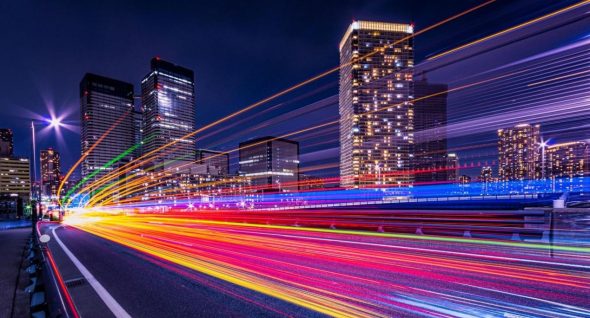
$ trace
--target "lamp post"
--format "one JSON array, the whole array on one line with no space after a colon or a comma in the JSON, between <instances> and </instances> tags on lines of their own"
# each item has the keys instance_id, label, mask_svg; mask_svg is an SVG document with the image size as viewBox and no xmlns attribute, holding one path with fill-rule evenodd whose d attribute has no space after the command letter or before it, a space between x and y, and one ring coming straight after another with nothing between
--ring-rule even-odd
<instances>
[{"instance_id":1,"label":"lamp post","mask_svg":"<svg viewBox=\"0 0 590 318\"><path fill-rule=\"evenodd\" d=\"M35 130L34 121L31 121L32 141L32 151L33 171L33 177L32 184L34 193L31 193L34 198L38 200L38 194L36 190L37 190L34 186L37 180L36 156L36 137Z\"/></svg>"},{"instance_id":2,"label":"lamp post","mask_svg":"<svg viewBox=\"0 0 590 318\"><path fill-rule=\"evenodd\" d=\"M40 203L41 199L41 188L39 183L39 187L35 187L38 181L37 176L38 175L37 170L36 157L37 159L36 142L36 136L35 125L41 123L35 123L35 121L31 120L32 147L33 174L32 183L32 187L35 188L31 191L31 195L36 201L36 211L39 212ZM61 119L53 116L45 121L48 123L50 128L54 128L56 129L62 126Z\"/></svg>"}]
</instances>

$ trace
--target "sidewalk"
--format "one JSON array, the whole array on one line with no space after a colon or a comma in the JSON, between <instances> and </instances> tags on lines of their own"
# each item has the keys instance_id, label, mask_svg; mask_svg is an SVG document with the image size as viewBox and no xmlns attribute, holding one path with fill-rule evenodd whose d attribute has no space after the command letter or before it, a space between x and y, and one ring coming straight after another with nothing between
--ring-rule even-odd
<instances>
[{"instance_id":1,"label":"sidewalk","mask_svg":"<svg viewBox=\"0 0 590 318\"><path fill-rule=\"evenodd\" d=\"M29 317L29 295L23 291L29 281L29 276L21 266L24 255L23 254L26 242L31 235L32 231L30 227L28 228L23 228L0 230L0 317ZM16 290L16 298L15 295L15 288Z\"/></svg>"}]
</instances>

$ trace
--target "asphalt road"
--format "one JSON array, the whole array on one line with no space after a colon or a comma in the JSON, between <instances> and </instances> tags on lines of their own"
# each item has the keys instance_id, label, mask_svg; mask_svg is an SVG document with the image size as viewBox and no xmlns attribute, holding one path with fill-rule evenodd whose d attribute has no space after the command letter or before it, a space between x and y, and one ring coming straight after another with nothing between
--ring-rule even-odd
<instances>
[{"instance_id":1,"label":"asphalt road","mask_svg":"<svg viewBox=\"0 0 590 318\"><path fill-rule=\"evenodd\" d=\"M132 317L210 317L317 316L321 313L334 316L430 317L590 317L590 250L556 246L557 252L551 257L546 245L520 242L457 238L437 238L404 234L370 233L198 220L192 218L148 216L117 216L76 223L77 229L70 227L56 229L58 237L122 308ZM110 310L96 294L96 288L84 285L69 288L82 316L104 317ZM65 279L81 275L67 263L68 257L59 254L60 247L54 238L50 243ZM86 288L85 296L77 295Z\"/></svg>"}]
</instances>

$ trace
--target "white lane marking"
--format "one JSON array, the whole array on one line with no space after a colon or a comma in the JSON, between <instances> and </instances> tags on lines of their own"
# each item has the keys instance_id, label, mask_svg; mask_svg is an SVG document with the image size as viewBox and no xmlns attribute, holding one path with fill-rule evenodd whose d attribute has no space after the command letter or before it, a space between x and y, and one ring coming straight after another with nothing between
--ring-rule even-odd
<instances>
[{"instance_id":1,"label":"white lane marking","mask_svg":"<svg viewBox=\"0 0 590 318\"><path fill-rule=\"evenodd\" d=\"M65 245L58 237L55 231L58 227L54 227L52 230L53 235L60 246L66 254L93 288L97 293L102 300L116 317L131 317L122 307L102 285L89 271L74 255Z\"/></svg>"}]
</instances>

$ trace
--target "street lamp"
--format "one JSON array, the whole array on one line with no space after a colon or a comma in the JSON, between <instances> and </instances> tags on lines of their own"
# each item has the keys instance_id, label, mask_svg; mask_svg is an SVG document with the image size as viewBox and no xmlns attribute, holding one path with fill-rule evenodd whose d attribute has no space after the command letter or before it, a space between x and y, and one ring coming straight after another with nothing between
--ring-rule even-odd
<instances>
[{"instance_id":1,"label":"street lamp","mask_svg":"<svg viewBox=\"0 0 590 318\"><path fill-rule=\"evenodd\" d=\"M33 154L32 152L33 170L33 185L37 183L38 179L37 178L37 167L36 160L37 156L36 155L36 137L35 124L39 125L42 123L37 122L37 123L33 120L31 121L32 141L32 148ZM51 118L44 121L48 123L50 128L58 129L60 127L64 125L61 121L61 118L56 118L58 117L51 116ZM40 187L35 190L34 196L38 200L36 201L40 201Z\"/></svg>"},{"instance_id":2,"label":"street lamp","mask_svg":"<svg viewBox=\"0 0 590 318\"><path fill-rule=\"evenodd\" d=\"M54 128L61 127L63 125L60 118L55 118L55 117L48 120L49 124L49 127Z\"/></svg>"}]
</instances>

